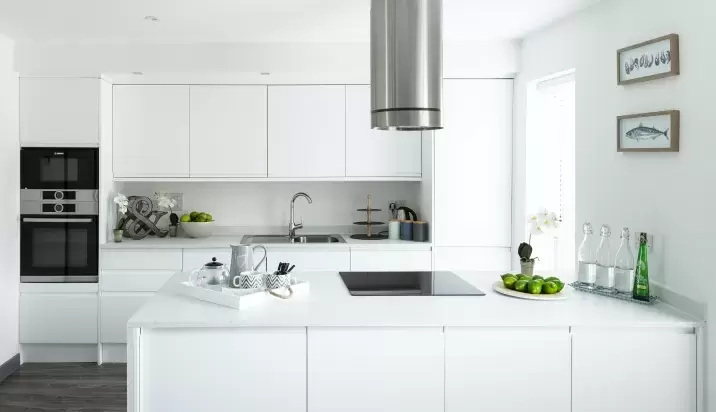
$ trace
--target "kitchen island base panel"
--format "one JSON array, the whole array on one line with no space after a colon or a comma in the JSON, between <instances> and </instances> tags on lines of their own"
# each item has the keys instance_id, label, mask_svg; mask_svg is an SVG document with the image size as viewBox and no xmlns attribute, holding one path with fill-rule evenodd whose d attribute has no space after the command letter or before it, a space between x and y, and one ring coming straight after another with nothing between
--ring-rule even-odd
<instances>
[{"instance_id":1,"label":"kitchen island base panel","mask_svg":"<svg viewBox=\"0 0 716 412\"><path fill-rule=\"evenodd\" d=\"M697 354L703 322L662 303L646 306L574 292L564 301L536 302L502 296L489 289L498 273L457 272L460 277L487 293L480 297L409 297L351 296L337 272L305 272L299 278L311 282L311 294L304 299L268 301L263 305L238 311L172 294L173 286L189 275L179 272L128 321L128 396L130 412L152 412L156 410L231 410L311 412L342 410L394 410L458 412L480 409L495 411L533 410L543 412L639 411L630 382L638 380L643 392L654 398L645 401L651 410L698 412L701 395ZM619 390L593 392L594 382L607 389L619 385Z\"/></svg>"},{"instance_id":2,"label":"kitchen island base panel","mask_svg":"<svg viewBox=\"0 0 716 412\"><path fill-rule=\"evenodd\" d=\"M444 350L443 327L392 328L372 328L308 327L308 403L310 412L329 412L400 411L423 412L442 411L444 406Z\"/></svg>"},{"instance_id":3,"label":"kitchen island base panel","mask_svg":"<svg viewBox=\"0 0 716 412\"><path fill-rule=\"evenodd\" d=\"M574 411L587 412L676 411L697 412L697 336L693 330L634 329L608 330L592 330L581 328L573 328L572 343L572 403ZM594 388L609 388L607 396Z\"/></svg>"},{"instance_id":4,"label":"kitchen island base panel","mask_svg":"<svg viewBox=\"0 0 716 412\"><path fill-rule=\"evenodd\" d=\"M139 362L134 366L139 368L139 398L134 401L142 411L194 411L231 412L241 410L256 412L306 412L306 328L214 328L209 329L142 329L139 341Z\"/></svg>"},{"instance_id":5,"label":"kitchen island base panel","mask_svg":"<svg viewBox=\"0 0 716 412\"><path fill-rule=\"evenodd\" d=\"M475 328L445 327L445 410L451 412L475 412L475 399L479 400L480 410L491 411L571 412L571 338L569 328Z\"/></svg>"}]
</instances>

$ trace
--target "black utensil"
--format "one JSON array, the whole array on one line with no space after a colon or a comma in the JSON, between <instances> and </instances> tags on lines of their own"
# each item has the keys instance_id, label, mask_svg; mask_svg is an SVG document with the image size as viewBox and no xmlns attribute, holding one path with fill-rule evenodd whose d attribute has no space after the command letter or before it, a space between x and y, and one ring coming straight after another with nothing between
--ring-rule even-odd
<instances>
[{"instance_id":1,"label":"black utensil","mask_svg":"<svg viewBox=\"0 0 716 412\"><path fill-rule=\"evenodd\" d=\"M286 273L288 274L289 273L295 268L295 265L292 265L288 270Z\"/></svg>"}]
</instances>

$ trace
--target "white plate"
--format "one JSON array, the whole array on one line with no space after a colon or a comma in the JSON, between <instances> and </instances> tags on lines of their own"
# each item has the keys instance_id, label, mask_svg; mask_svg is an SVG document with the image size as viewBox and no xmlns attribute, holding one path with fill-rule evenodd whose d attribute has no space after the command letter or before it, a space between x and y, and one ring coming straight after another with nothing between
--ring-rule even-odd
<instances>
[{"instance_id":1,"label":"white plate","mask_svg":"<svg viewBox=\"0 0 716 412\"><path fill-rule=\"evenodd\" d=\"M518 298L532 300L540 300L544 301L557 300L562 300L567 298L567 294L566 294L564 289L558 293L550 295L542 294L536 295L528 293L521 292L505 288L503 281L499 280L501 281L496 281L493 285L493 290L501 294Z\"/></svg>"}]
</instances>

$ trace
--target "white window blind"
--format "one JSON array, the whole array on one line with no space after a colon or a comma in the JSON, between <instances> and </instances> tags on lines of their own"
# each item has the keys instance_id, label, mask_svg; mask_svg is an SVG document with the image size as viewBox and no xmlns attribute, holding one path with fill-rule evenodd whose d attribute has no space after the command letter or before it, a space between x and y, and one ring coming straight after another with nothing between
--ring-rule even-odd
<instances>
[{"instance_id":1,"label":"white window blind","mask_svg":"<svg viewBox=\"0 0 716 412\"><path fill-rule=\"evenodd\" d=\"M574 72L537 82L527 101L527 145L526 211L531 214L543 208L556 213L562 222L559 230L553 230L544 235L532 237L533 255L539 257L538 270L552 271L563 277L572 278L574 250L574 147L575 125L575 76Z\"/></svg>"}]
</instances>

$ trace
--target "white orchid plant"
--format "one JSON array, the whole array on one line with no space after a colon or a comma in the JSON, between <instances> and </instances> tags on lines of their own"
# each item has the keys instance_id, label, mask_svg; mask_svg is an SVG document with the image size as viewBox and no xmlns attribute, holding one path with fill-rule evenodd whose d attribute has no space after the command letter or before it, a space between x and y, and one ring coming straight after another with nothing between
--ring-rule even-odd
<instances>
[{"instance_id":1,"label":"white orchid plant","mask_svg":"<svg viewBox=\"0 0 716 412\"><path fill-rule=\"evenodd\" d=\"M518 254L522 262L534 262L537 258L531 258L532 252L531 239L532 235L540 235L551 229L555 229L559 227L559 223L560 221L555 213L542 208L537 213L529 215L527 219L529 234L528 242L521 243L518 248Z\"/></svg>"},{"instance_id":2,"label":"white orchid plant","mask_svg":"<svg viewBox=\"0 0 716 412\"><path fill-rule=\"evenodd\" d=\"M124 225L126 221L126 214L128 206L128 199L124 194L118 193L114 198L114 203L117 204L117 220L115 230L122 230Z\"/></svg>"},{"instance_id":3,"label":"white orchid plant","mask_svg":"<svg viewBox=\"0 0 716 412\"><path fill-rule=\"evenodd\" d=\"M169 210L170 214L169 218L171 226L176 226L179 220L178 216L173 212L173 208L177 206L177 202L175 198L171 197L168 193L162 192L155 192L154 195L158 202L158 207L165 210Z\"/></svg>"}]
</instances>

